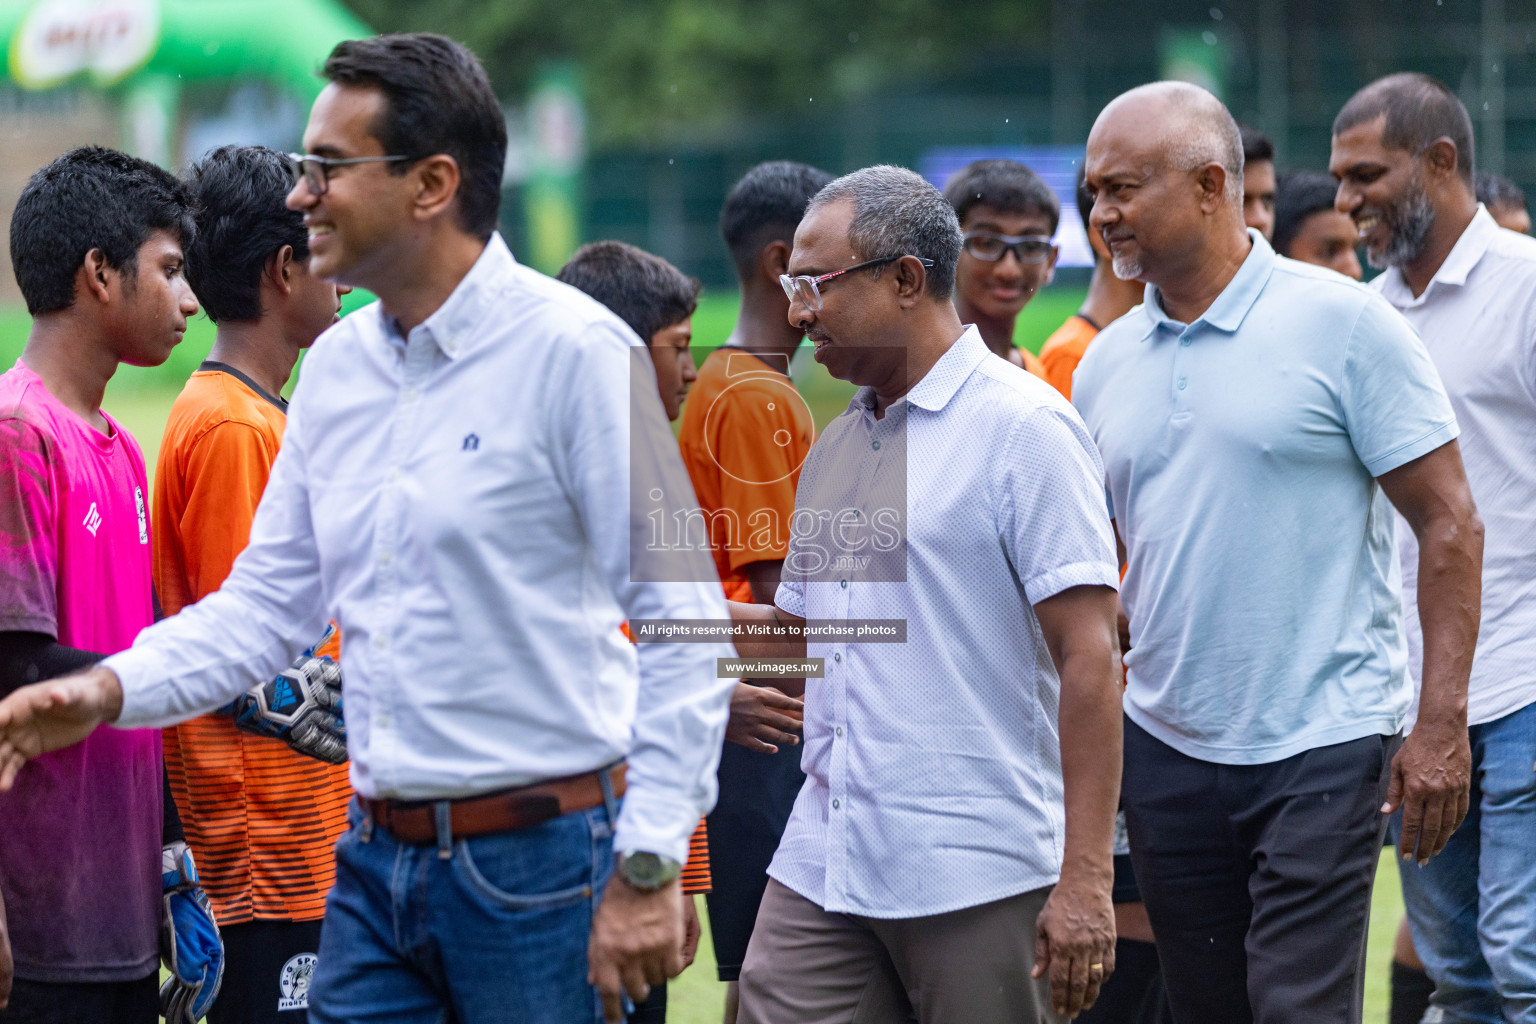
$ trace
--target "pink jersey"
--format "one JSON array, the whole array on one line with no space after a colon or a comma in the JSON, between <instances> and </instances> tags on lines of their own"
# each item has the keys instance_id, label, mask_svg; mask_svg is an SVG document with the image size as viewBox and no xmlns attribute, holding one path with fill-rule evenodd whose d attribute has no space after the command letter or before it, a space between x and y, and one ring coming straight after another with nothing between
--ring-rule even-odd
<instances>
[{"instance_id":1,"label":"pink jersey","mask_svg":"<svg viewBox=\"0 0 1536 1024\"><path fill-rule=\"evenodd\" d=\"M0 796L0 874L18 978L45 982L131 981L157 972L162 794L159 730L123 730L102 726L80 745L42 756L24 767L12 792ZM46 633L68 646L108 655L124 649L153 618L146 473L142 453L133 438L110 418L112 436L104 436L54 398L34 372L20 361L0 378L0 630Z\"/></svg>"}]
</instances>

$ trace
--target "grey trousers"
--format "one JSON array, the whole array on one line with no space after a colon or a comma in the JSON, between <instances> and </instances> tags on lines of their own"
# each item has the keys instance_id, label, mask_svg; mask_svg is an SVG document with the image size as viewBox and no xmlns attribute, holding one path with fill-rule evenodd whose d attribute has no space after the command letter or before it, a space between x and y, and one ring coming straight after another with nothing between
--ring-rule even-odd
<instances>
[{"instance_id":1,"label":"grey trousers","mask_svg":"<svg viewBox=\"0 0 1536 1024\"><path fill-rule=\"evenodd\" d=\"M777 882L769 880L741 973L739 1024L904 1024L915 1019L922 1024L1054 1024L1062 1020L1050 1011L1048 979L1032 980L1036 919L1050 891L1049 887L947 914L909 919L885 920L829 912Z\"/></svg>"}]
</instances>

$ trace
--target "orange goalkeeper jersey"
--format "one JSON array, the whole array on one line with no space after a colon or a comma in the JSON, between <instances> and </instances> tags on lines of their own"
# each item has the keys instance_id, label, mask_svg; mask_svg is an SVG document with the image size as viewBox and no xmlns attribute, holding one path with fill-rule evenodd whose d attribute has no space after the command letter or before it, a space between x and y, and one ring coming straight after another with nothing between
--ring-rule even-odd
<instances>
[{"instance_id":1,"label":"orange goalkeeper jersey","mask_svg":"<svg viewBox=\"0 0 1536 1024\"><path fill-rule=\"evenodd\" d=\"M218 924L223 926L255 920L309 921L322 918L325 898L334 881L333 845L346 826L346 806L352 794L346 765L332 766L292 751L281 741L240 732L227 715L209 714L163 731L166 772ZM154 578L165 614L174 614L218 588L248 541L251 522L278 450L286 419L286 404L228 366L205 361L173 405L162 442L153 487ZM339 637L319 653L339 654Z\"/></svg>"}]
</instances>

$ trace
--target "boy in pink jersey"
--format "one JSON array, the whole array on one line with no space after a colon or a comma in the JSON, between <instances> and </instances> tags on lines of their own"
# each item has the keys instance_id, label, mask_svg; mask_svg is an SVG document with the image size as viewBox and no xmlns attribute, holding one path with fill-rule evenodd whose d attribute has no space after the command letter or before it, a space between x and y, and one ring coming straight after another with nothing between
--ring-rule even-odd
<instances>
[{"instance_id":1,"label":"boy in pink jersey","mask_svg":"<svg viewBox=\"0 0 1536 1024\"><path fill-rule=\"evenodd\" d=\"M71 151L34 175L21 195L11 223L11 257L34 324L21 360L0 378L0 694L123 649L154 619L145 464L135 440L99 407L107 383L120 364L155 365L166 360L198 306L182 275L182 248L192 234L189 194L173 176L153 165L110 150L88 147ZM102 728L79 746L43 756L0 799L0 879L16 976L0 1020L151 1024L158 1018L158 928L161 917L162 772L159 731Z\"/></svg>"}]
</instances>

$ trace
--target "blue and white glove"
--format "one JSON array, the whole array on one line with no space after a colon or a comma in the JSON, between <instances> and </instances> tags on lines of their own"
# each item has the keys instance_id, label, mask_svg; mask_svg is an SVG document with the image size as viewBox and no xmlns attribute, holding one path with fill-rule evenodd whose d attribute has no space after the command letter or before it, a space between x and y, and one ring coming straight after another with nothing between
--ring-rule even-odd
<instances>
[{"instance_id":1,"label":"blue and white glove","mask_svg":"<svg viewBox=\"0 0 1536 1024\"><path fill-rule=\"evenodd\" d=\"M226 710L233 715L235 725L242 730L282 740L295 750L329 764L341 764L347 761L346 735L342 704L342 680L340 666L328 656L316 657L313 653L329 639L335 627L328 627L327 632L316 645L299 656L292 665L269 681L252 688L233 701Z\"/></svg>"},{"instance_id":2,"label":"blue and white glove","mask_svg":"<svg viewBox=\"0 0 1536 1024\"><path fill-rule=\"evenodd\" d=\"M218 995L224 966L224 948L208 897L200 886L192 853L182 841L165 845L162 854L162 876L164 909L160 940L162 964L170 975L160 988L160 1008L167 1024L194 1024L205 1016Z\"/></svg>"}]
</instances>

